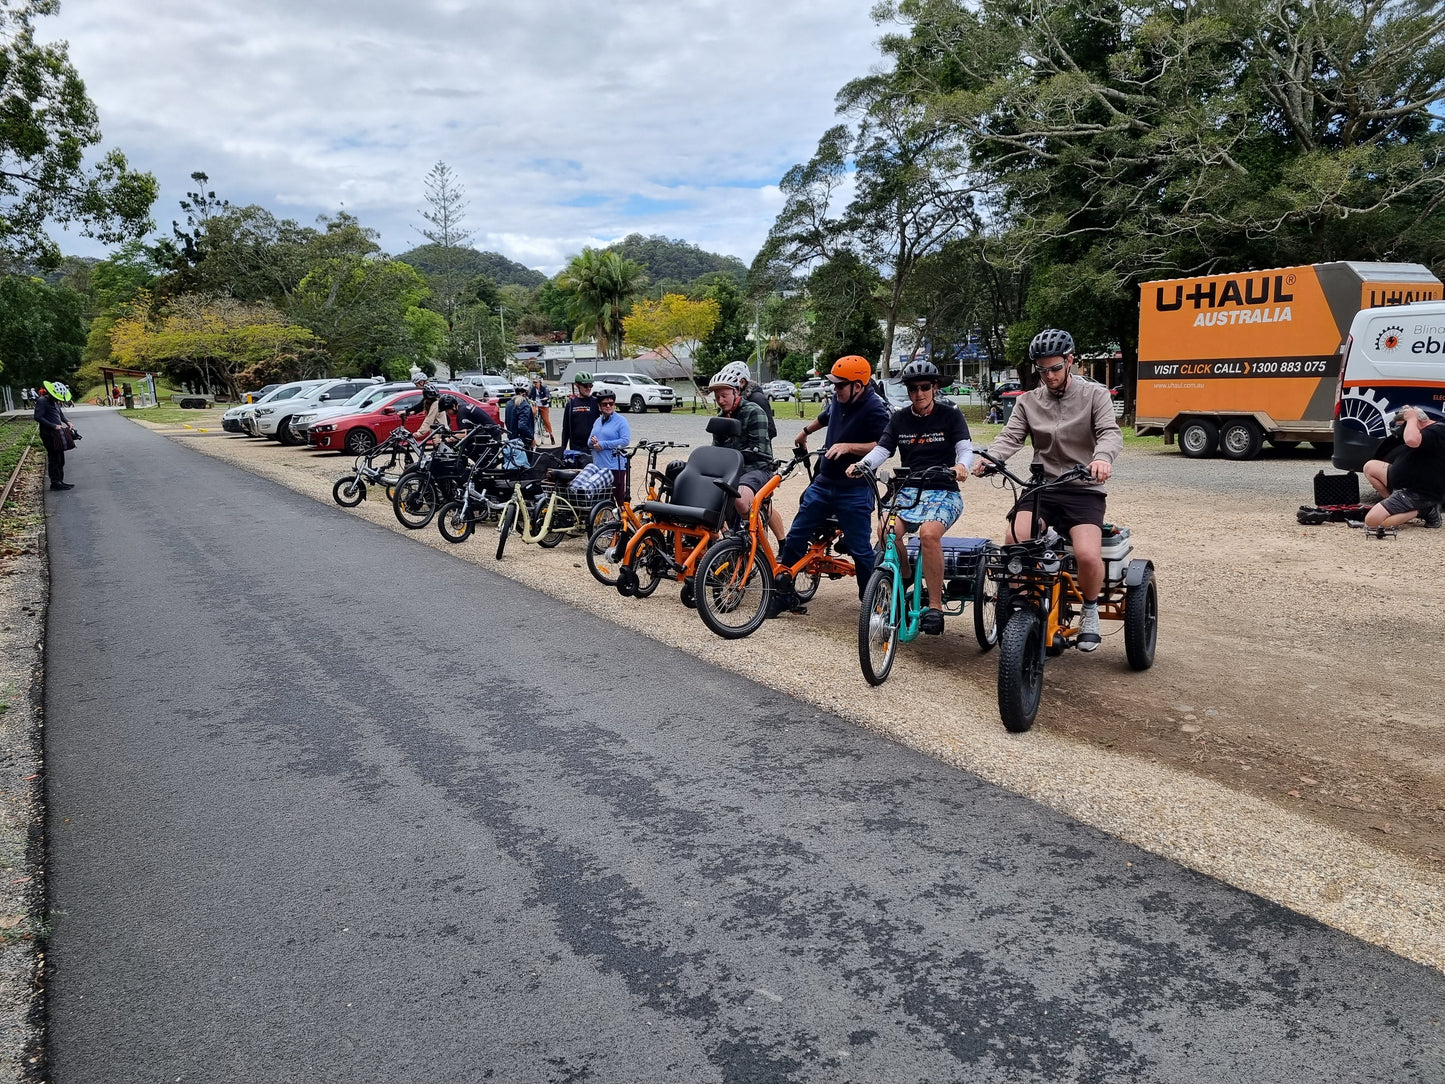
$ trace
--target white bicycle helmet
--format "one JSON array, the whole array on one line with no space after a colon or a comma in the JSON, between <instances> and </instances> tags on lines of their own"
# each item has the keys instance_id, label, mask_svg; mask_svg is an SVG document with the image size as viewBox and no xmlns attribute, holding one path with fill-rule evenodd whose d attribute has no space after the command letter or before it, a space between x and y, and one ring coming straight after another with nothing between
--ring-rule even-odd
<instances>
[{"instance_id":1,"label":"white bicycle helmet","mask_svg":"<svg viewBox=\"0 0 1445 1084\"><path fill-rule=\"evenodd\" d=\"M714 390L721 387L727 387L741 393L746 384L746 368L739 363L731 363L723 368L710 379L709 390Z\"/></svg>"},{"instance_id":2,"label":"white bicycle helmet","mask_svg":"<svg viewBox=\"0 0 1445 1084\"><path fill-rule=\"evenodd\" d=\"M531 386L529 381L523 377L518 377L513 379L513 386L516 391L523 392L529 391Z\"/></svg>"},{"instance_id":3,"label":"white bicycle helmet","mask_svg":"<svg viewBox=\"0 0 1445 1084\"><path fill-rule=\"evenodd\" d=\"M739 389L744 388L751 378L750 372L746 364L740 361L736 361L727 364L720 370L713 379L714 383L720 378L727 376L729 386L733 386ZM737 383L732 383L733 378L737 378Z\"/></svg>"}]
</instances>

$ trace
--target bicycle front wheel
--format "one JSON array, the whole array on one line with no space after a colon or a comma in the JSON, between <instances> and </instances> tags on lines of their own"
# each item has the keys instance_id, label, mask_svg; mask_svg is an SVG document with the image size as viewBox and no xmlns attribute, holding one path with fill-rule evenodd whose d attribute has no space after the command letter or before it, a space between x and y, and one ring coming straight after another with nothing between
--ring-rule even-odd
<instances>
[{"instance_id":1,"label":"bicycle front wheel","mask_svg":"<svg viewBox=\"0 0 1445 1084\"><path fill-rule=\"evenodd\" d=\"M586 550L586 560L589 571L598 582L611 587L616 586L626 545L626 536L620 524L614 521L602 523L588 538Z\"/></svg>"},{"instance_id":2,"label":"bicycle front wheel","mask_svg":"<svg viewBox=\"0 0 1445 1084\"><path fill-rule=\"evenodd\" d=\"M695 579L695 599L699 615L710 630L723 638L734 639L746 637L759 628L766 618L773 591L773 576L765 558L756 558L748 565L749 539L743 537L727 539L713 546L704 557Z\"/></svg>"},{"instance_id":3,"label":"bicycle front wheel","mask_svg":"<svg viewBox=\"0 0 1445 1084\"><path fill-rule=\"evenodd\" d=\"M517 517L517 505L509 502L501 513L498 529L499 537L495 553L495 559L502 559L507 541Z\"/></svg>"},{"instance_id":4,"label":"bicycle front wheel","mask_svg":"<svg viewBox=\"0 0 1445 1084\"><path fill-rule=\"evenodd\" d=\"M428 525L434 516L438 503L436 488L429 476L418 472L410 472L402 476L395 487L392 502L394 512L399 522L408 529L419 530Z\"/></svg>"},{"instance_id":5,"label":"bicycle front wheel","mask_svg":"<svg viewBox=\"0 0 1445 1084\"><path fill-rule=\"evenodd\" d=\"M887 680L896 657L899 640L900 615L894 615L894 574L888 567L879 567L873 571L866 585L860 609L858 629L858 648L860 665L864 678L872 685L877 686Z\"/></svg>"}]
</instances>

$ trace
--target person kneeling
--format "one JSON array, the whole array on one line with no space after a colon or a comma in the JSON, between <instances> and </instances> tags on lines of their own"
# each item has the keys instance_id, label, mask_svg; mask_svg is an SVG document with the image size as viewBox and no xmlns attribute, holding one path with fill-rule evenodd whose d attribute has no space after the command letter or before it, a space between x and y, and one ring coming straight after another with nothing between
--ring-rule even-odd
<instances>
[{"instance_id":1,"label":"person kneeling","mask_svg":"<svg viewBox=\"0 0 1445 1084\"><path fill-rule=\"evenodd\" d=\"M1427 527L1441 527L1440 505L1445 496L1445 428L1417 407L1407 406L1398 411L1398 417L1404 420L1403 447L1389 460L1371 460L1364 465L1363 473L1383 499L1368 510L1364 522L1367 529L1397 526L1417 517L1421 518Z\"/></svg>"}]
</instances>

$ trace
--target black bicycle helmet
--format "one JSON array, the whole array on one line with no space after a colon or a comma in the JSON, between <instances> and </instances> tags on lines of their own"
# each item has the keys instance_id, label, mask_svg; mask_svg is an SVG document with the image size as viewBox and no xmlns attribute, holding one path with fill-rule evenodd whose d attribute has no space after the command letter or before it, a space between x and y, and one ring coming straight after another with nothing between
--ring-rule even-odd
<instances>
[{"instance_id":1,"label":"black bicycle helmet","mask_svg":"<svg viewBox=\"0 0 1445 1084\"><path fill-rule=\"evenodd\" d=\"M457 409L458 405L458 400L453 394L442 394L439 399L439 405L442 410L447 411L451 411Z\"/></svg>"},{"instance_id":2,"label":"black bicycle helmet","mask_svg":"<svg viewBox=\"0 0 1445 1084\"><path fill-rule=\"evenodd\" d=\"M421 388L424 400L434 400L439 398L439 390L434 382L428 381Z\"/></svg>"},{"instance_id":3,"label":"black bicycle helmet","mask_svg":"<svg viewBox=\"0 0 1445 1084\"><path fill-rule=\"evenodd\" d=\"M617 397L615 391L609 388L605 388L595 393L595 398L599 403L605 400L610 400L615 402Z\"/></svg>"},{"instance_id":4,"label":"black bicycle helmet","mask_svg":"<svg viewBox=\"0 0 1445 1084\"><path fill-rule=\"evenodd\" d=\"M912 382L928 381L935 384L941 382L941 375L937 366L927 359L915 359L904 366L899 375L899 379L906 385Z\"/></svg>"},{"instance_id":5,"label":"black bicycle helmet","mask_svg":"<svg viewBox=\"0 0 1445 1084\"><path fill-rule=\"evenodd\" d=\"M1043 358L1068 356L1074 354L1075 346L1072 336L1066 331L1058 329L1046 329L1035 336L1029 345L1028 356L1030 361L1036 361Z\"/></svg>"}]
</instances>

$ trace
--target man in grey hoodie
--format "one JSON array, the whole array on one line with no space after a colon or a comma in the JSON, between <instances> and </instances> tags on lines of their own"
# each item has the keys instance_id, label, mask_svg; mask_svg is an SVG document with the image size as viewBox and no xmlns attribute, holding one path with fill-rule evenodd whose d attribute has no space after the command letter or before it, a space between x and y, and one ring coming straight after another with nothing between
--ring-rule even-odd
<instances>
[{"instance_id":1,"label":"man in grey hoodie","mask_svg":"<svg viewBox=\"0 0 1445 1084\"><path fill-rule=\"evenodd\" d=\"M1035 465L1041 465L1049 478L1056 478L1078 464L1088 464L1091 479L1047 490L1039 498L1039 519L1070 539L1079 569L1079 589L1084 601L1080 617L1079 649L1090 653L1101 643L1097 600L1105 579L1101 551L1106 495L1102 487L1111 475L1113 462L1122 450L1122 437L1107 388L1073 375L1074 341L1068 332L1051 328L1038 334L1029 345L1029 358L1041 376L1038 387L1018 397L1012 416L987 452L1004 461L1021 449L1027 439L1033 443ZM1032 537L1032 498L1018 510L1007 542ZM981 459L972 470L983 475L989 464Z\"/></svg>"}]
</instances>

